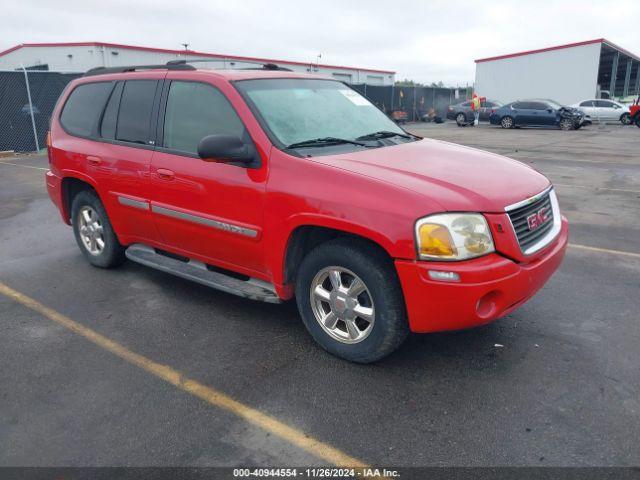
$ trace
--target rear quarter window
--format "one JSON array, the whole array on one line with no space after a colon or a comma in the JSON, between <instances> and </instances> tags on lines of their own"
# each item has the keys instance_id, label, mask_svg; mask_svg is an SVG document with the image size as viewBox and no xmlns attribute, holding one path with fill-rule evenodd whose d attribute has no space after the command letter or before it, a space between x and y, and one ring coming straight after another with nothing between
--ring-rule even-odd
<instances>
[{"instance_id":1,"label":"rear quarter window","mask_svg":"<svg viewBox=\"0 0 640 480\"><path fill-rule=\"evenodd\" d=\"M113 82L96 82L78 85L70 94L63 108L60 118L60 123L67 132L73 135L85 137L92 136L96 131L104 105L113 87Z\"/></svg>"}]
</instances>

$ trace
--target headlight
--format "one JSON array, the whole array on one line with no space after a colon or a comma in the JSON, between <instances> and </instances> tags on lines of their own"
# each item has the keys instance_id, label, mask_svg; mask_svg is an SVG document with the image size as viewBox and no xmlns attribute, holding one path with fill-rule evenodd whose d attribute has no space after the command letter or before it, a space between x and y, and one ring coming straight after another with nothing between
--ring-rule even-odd
<instances>
[{"instance_id":1,"label":"headlight","mask_svg":"<svg viewBox=\"0 0 640 480\"><path fill-rule=\"evenodd\" d=\"M481 256L495 251L491 234L487 223L483 215L474 213L448 213L428 216L417 221L415 229L418 257L423 260L435 260L448 261L463 260Z\"/></svg>"}]
</instances>

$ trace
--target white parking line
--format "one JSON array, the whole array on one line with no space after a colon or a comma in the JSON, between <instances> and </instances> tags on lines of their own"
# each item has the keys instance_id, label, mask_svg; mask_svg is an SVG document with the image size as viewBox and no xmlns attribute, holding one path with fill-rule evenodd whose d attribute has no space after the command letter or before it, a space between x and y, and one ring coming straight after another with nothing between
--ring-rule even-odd
<instances>
[{"instance_id":1,"label":"white parking line","mask_svg":"<svg viewBox=\"0 0 640 480\"><path fill-rule=\"evenodd\" d=\"M26 165L22 165L13 163L0 161L0 164L14 166L22 167L27 168L35 169L47 171L50 169L48 168L38 167Z\"/></svg>"},{"instance_id":2,"label":"white parking line","mask_svg":"<svg viewBox=\"0 0 640 480\"><path fill-rule=\"evenodd\" d=\"M570 243L568 247L589 251L599 252L618 255L627 256L635 258L640 258L640 253L636 253L632 252L617 250L602 248Z\"/></svg>"}]
</instances>

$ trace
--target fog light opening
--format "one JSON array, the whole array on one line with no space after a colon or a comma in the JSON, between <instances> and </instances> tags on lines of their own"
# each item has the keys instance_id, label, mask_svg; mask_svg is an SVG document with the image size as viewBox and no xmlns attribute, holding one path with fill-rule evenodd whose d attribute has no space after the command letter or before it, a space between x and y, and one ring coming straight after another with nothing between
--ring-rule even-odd
<instances>
[{"instance_id":1,"label":"fog light opening","mask_svg":"<svg viewBox=\"0 0 640 480\"><path fill-rule=\"evenodd\" d=\"M480 298L477 303L476 308L477 315L481 318L486 319L491 317L496 314L498 309L497 305L500 295L499 291L493 290L495 291L491 291Z\"/></svg>"},{"instance_id":2,"label":"fog light opening","mask_svg":"<svg viewBox=\"0 0 640 480\"><path fill-rule=\"evenodd\" d=\"M429 276L432 280L448 282L459 282L460 278L458 274L454 272L448 271L443 271L429 270L428 272Z\"/></svg>"}]
</instances>

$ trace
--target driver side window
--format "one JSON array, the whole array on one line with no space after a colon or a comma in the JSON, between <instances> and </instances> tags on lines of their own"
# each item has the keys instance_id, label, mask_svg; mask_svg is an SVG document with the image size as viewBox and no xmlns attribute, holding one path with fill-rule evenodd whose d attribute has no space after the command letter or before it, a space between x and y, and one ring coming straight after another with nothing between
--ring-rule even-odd
<instances>
[{"instance_id":1,"label":"driver side window","mask_svg":"<svg viewBox=\"0 0 640 480\"><path fill-rule=\"evenodd\" d=\"M235 135L241 138L245 138L245 129L244 125L229 102L223 94L213 86L204 83L180 81L172 81L167 99L163 133L163 146L168 149L193 154L197 154L197 147L201 139L208 135L219 134L228 134Z\"/></svg>"}]
</instances>

